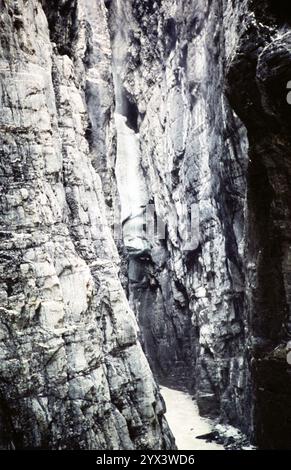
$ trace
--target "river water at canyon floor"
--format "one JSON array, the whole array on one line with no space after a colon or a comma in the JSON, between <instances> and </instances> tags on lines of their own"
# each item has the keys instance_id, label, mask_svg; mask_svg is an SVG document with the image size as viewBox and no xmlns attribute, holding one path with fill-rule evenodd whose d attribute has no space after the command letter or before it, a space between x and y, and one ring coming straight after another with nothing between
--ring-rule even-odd
<instances>
[{"instance_id":1,"label":"river water at canyon floor","mask_svg":"<svg viewBox=\"0 0 291 470\"><path fill-rule=\"evenodd\" d=\"M213 431L211 420L201 417L199 414L197 405L190 395L182 391L161 387L161 392L166 404L167 411L166 415L169 425L176 440L176 443L179 450L224 450L223 446L214 442L207 442L196 437L210 433Z\"/></svg>"}]
</instances>

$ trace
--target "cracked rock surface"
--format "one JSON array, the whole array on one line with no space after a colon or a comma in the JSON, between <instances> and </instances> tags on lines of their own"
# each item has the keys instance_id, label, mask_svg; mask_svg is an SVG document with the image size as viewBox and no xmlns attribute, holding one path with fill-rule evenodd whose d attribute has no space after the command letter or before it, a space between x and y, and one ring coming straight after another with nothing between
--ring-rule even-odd
<instances>
[{"instance_id":1,"label":"cracked rock surface","mask_svg":"<svg viewBox=\"0 0 291 470\"><path fill-rule=\"evenodd\" d=\"M113 103L110 65L110 45L103 2L75 1L0 0L0 25L0 140L1 221L0 280L0 447L6 449L40 448L59 449L157 449L174 447L173 439L164 418L164 407L145 357L137 340L137 325L118 277L119 259L109 226L110 207L115 186L109 183L112 177L111 148L114 133L110 119Z\"/></svg>"}]
</instances>

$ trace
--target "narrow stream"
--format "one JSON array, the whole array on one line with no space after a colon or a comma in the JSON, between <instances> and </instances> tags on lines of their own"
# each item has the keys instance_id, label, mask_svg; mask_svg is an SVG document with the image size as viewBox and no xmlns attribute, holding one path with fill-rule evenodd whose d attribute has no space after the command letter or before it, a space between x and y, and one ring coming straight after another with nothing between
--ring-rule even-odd
<instances>
[{"instance_id":1,"label":"narrow stream","mask_svg":"<svg viewBox=\"0 0 291 470\"><path fill-rule=\"evenodd\" d=\"M197 404L192 399L190 395L184 392L164 387L161 387L161 393L165 401L167 409L166 417L173 434L176 440L176 443L179 450L224 450L223 446L214 442L209 443L201 439L197 439L197 436L205 435L212 431L212 427L211 420L203 418L199 415Z\"/></svg>"}]
</instances>

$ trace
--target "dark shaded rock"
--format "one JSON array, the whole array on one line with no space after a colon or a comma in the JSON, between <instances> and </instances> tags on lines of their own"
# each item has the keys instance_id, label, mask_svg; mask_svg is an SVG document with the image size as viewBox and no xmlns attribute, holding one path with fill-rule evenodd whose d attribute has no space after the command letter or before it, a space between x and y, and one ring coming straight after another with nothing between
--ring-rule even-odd
<instances>
[{"instance_id":1,"label":"dark shaded rock","mask_svg":"<svg viewBox=\"0 0 291 470\"><path fill-rule=\"evenodd\" d=\"M231 103L246 125L250 144L250 162L248 174L248 220L246 237L248 241L246 255L249 266L247 273L247 282L249 293L249 312L252 364L252 376L254 407L254 433L255 441L260 448L290 448L290 422L288 402L291 395L289 368L286 361L286 342L290 335L290 298L289 294L290 248L290 206L291 196L289 183L290 179L290 107L287 102L287 84L289 79L290 61L290 34L277 34L273 31L275 38L268 34L267 25L272 24L273 29L282 20L281 3L266 2L267 8L259 13L254 6L257 17L262 23L254 22L242 38L228 76L228 91ZM270 23L268 13L272 11L275 21ZM240 98L236 91L240 88ZM288 9L285 18L288 22ZM283 351L278 357L277 351Z\"/></svg>"}]
</instances>

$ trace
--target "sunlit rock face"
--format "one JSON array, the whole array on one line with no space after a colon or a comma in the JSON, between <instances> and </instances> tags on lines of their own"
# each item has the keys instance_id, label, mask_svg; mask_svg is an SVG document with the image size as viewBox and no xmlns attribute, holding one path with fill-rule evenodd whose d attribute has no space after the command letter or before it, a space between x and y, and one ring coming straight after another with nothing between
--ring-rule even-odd
<instances>
[{"instance_id":1,"label":"sunlit rock face","mask_svg":"<svg viewBox=\"0 0 291 470\"><path fill-rule=\"evenodd\" d=\"M164 418L164 408L145 357L137 340L137 326L119 279L119 260L109 225L116 188L113 169L115 156L111 54L105 7L102 1L21 1L0 0L0 25L0 122L1 236L0 267L0 447L6 449L145 449L174 448L173 440Z\"/></svg>"}]
</instances>

